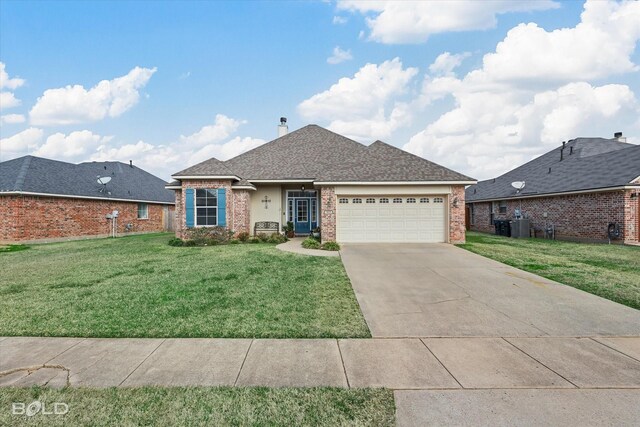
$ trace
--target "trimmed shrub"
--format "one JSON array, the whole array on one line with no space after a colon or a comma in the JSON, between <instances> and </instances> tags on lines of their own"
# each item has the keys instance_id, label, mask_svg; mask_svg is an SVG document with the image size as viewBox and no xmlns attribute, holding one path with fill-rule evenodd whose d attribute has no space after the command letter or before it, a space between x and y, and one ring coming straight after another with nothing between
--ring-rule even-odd
<instances>
[{"instance_id":1,"label":"trimmed shrub","mask_svg":"<svg viewBox=\"0 0 640 427\"><path fill-rule=\"evenodd\" d=\"M168 245L173 246L179 247L184 246L184 241L183 243L182 239L174 237L168 241Z\"/></svg>"},{"instance_id":2,"label":"trimmed shrub","mask_svg":"<svg viewBox=\"0 0 640 427\"><path fill-rule=\"evenodd\" d=\"M269 237L267 234L263 233L258 233L256 236L257 239L261 242L265 243L269 241Z\"/></svg>"},{"instance_id":3,"label":"trimmed shrub","mask_svg":"<svg viewBox=\"0 0 640 427\"><path fill-rule=\"evenodd\" d=\"M241 232L237 234L236 238L241 242L245 243L249 240L250 236L251 235L247 232Z\"/></svg>"},{"instance_id":4,"label":"trimmed shrub","mask_svg":"<svg viewBox=\"0 0 640 427\"><path fill-rule=\"evenodd\" d=\"M273 233L268 237L268 242L271 243L280 244L285 242L288 240L285 235L278 233Z\"/></svg>"},{"instance_id":5,"label":"trimmed shrub","mask_svg":"<svg viewBox=\"0 0 640 427\"><path fill-rule=\"evenodd\" d=\"M193 247L197 246L196 242L193 240L187 240L183 241L183 246L188 247Z\"/></svg>"},{"instance_id":6,"label":"trimmed shrub","mask_svg":"<svg viewBox=\"0 0 640 427\"><path fill-rule=\"evenodd\" d=\"M324 243L323 243L321 247L321 249L329 251L338 251L340 250L340 246L337 242L333 241L328 241Z\"/></svg>"},{"instance_id":7,"label":"trimmed shrub","mask_svg":"<svg viewBox=\"0 0 640 427\"><path fill-rule=\"evenodd\" d=\"M312 237L307 237L302 243L302 247L308 249L320 249L322 244Z\"/></svg>"},{"instance_id":8,"label":"trimmed shrub","mask_svg":"<svg viewBox=\"0 0 640 427\"><path fill-rule=\"evenodd\" d=\"M188 240L194 241L197 246L224 244L228 243L231 239L234 233L228 230L224 227L214 226L216 227L203 227L189 228L186 233Z\"/></svg>"},{"instance_id":9,"label":"trimmed shrub","mask_svg":"<svg viewBox=\"0 0 640 427\"><path fill-rule=\"evenodd\" d=\"M253 244L255 244L260 243L260 239L256 237L253 237L248 240L248 243Z\"/></svg>"},{"instance_id":10,"label":"trimmed shrub","mask_svg":"<svg viewBox=\"0 0 640 427\"><path fill-rule=\"evenodd\" d=\"M237 239L233 239L229 241L229 244L240 244L241 242L241 241Z\"/></svg>"}]
</instances>

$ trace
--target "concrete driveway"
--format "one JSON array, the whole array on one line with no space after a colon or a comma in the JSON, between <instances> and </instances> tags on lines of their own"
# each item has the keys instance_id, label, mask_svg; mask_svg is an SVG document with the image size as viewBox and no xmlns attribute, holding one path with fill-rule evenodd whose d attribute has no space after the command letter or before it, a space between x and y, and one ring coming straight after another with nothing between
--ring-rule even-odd
<instances>
[{"instance_id":1,"label":"concrete driveway","mask_svg":"<svg viewBox=\"0 0 640 427\"><path fill-rule=\"evenodd\" d=\"M640 311L604 299L505 265L448 244L353 244L344 246L340 254L373 337L526 337L549 336L583 337L592 336L640 336Z\"/></svg>"}]
</instances>

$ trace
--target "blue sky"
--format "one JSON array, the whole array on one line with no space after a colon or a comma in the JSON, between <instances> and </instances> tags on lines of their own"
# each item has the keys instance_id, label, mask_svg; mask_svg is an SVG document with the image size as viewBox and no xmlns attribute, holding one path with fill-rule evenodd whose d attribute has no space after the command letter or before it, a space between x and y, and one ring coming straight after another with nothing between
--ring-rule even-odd
<instances>
[{"instance_id":1,"label":"blue sky","mask_svg":"<svg viewBox=\"0 0 640 427\"><path fill-rule=\"evenodd\" d=\"M275 138L279 116L288 116L291 131L313 122L367 144L380 139L477 178L486 178L503 172L576 136L609 136L622 130L634 144L640 142L639 77L640 2L515 2L203 2L110 2L0 1L0 6L1 116L0 161L28 154L75 162L93 160L133 161L167 180L172 173L213 156L224 159Z\"/></svg>"}]
</instances>

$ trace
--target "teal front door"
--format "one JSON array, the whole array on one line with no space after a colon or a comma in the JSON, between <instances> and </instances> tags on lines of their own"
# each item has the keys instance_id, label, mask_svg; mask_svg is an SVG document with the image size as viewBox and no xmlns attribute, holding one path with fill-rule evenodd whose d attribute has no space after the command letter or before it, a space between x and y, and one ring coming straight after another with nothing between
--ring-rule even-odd
<instances>
[{"instance_id":1,"label":"teal front door","mask_svg":"<svg viewBox=\"0 0 640 427\"><path fill-rule=\"evenodd\" d=\"M295 198L294 201L294 229L296 234L309 234L311 231L311 220L309 198Z\"/></svg>"}]
</instances>

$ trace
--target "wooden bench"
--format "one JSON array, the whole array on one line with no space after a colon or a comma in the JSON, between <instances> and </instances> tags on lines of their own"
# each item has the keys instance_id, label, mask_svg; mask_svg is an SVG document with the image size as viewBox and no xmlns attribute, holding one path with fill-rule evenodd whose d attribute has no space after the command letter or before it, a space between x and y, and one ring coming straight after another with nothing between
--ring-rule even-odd
<instances>
[{"instance_id":1,"label":"wooden bench","mask_svg":"<svg viewBox=\"0 0 640 427\"><path fill-rule=\"evenodd\" d=\"M279 223L272 221L264 221L260 222L256 222L254 226L254 235L261 233L267 234L278 233L279 231Z\"/></svg>"}]
</instances>

